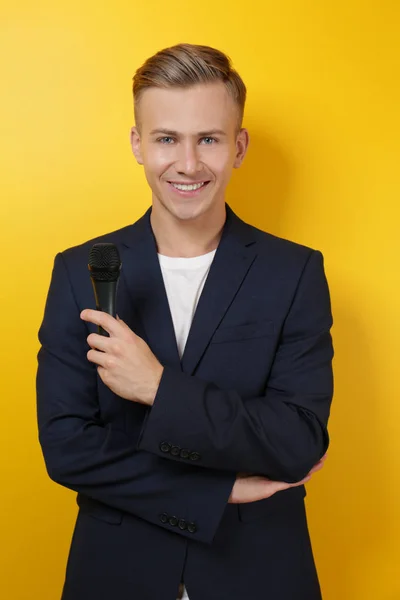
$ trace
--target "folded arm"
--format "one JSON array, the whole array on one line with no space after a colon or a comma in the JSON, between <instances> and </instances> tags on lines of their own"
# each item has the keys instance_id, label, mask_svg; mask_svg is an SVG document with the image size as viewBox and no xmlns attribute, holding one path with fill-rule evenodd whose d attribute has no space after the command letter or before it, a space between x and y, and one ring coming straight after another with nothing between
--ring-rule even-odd
<instances>
[{"instance_id":1,"label":"folded arm","mask_svg":"<svg viewBox=\"0 0 400 600\"><path fill-rule=\"evenodd\" d=\"M324 271L322 253L313 250L305 267L283 326L280 341L264 395L245 399L234 390L223 390L214 384L165 366L154 403L147 416L138 447L173 461L187 462L176 449L185 448L195 465L208 468L255 473L280 481L295 482L303 478L325 453L329 444L327 426L333 393L333 380L332 367L333 349L330 331L332 320L329 290Z\"/></svg>"}]
</instances>

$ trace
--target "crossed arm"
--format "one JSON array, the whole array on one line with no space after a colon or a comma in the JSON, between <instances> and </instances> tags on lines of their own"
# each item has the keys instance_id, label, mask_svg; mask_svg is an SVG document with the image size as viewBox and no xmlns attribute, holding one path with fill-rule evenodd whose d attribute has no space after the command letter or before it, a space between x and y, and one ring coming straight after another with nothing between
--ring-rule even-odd
<instances>
[{"instance_id":1,"label":"crossed arm","mask_svg":"<svg viewBox=\"0 0 400 600\"><path fill-rule=\"evenodd\" d=\"M227 501L254 501L303 481L307 474L321 468L328 443L326 427L332 393L331 360L333 353L330 335L331 318L328 292L320 253L314 252L309 260L286 323L282 343L278 351L265 396L243 401L237 393L220 390L215 386L162 366L144 341L133 333L126 324L103 313L84 311L81 316L73 294L64 260L60 253L56 258L44 318L39 334L41 345L37 377L39 434L48 471L54 480L67 487L159 525L158 514L162 509L172 513L190 510L200 523L197 538L211 542ZM102 421L97 400L97 373L110 389L126 400L150 406L139 439L134 443L126 433ZM196 465L184 463L172 455L165 456L159 448L159 439L169 439L183 446L195 439L200 458ZM109 338L88 334L83 320L100 324L111 333ZM188 424L184 432L175 425L177 415ZM212 505L204 516L205 499L210 506L210 497ZM245 477L250 472L258 476Z\"/></svg>"}]
</instances>

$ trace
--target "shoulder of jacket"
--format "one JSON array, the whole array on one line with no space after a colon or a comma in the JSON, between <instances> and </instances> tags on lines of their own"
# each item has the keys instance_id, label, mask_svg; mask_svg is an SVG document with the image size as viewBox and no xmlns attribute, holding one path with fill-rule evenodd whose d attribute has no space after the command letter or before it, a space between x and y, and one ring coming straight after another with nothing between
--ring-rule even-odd
<instances>
[{"instance_id":1,"label":"shoulder of jacket","mask_svg":"<svg viewBox=\"0 0 400 600\"><path fill-rule=\"evenodd\" d=\"M265 254L269 256L273 253L273 256L278 260L294 260L307 261L314 252L319 252L319 250L307 245L276 235L256 227L252 225L248 224L248 226L253 232L258 244L259 254L263 255Z\"/></svg>"},{"instance_id":2,"label":"shoulder of jacket","mask_svg":"<svg viewBox=\"0 0 400 600\"><path fill-rule=\"evenodd\" d=\"M103 234L99 235L74 246L65 249L60 251L59 254L62 254L63 258L68 261L73 261L77 258L82 260L82 257L88 258L90 249L94 243L114 243L118 245L121 242L132 232L135 224L131 224L122 228Z\"/></svg>"}]
</instances>

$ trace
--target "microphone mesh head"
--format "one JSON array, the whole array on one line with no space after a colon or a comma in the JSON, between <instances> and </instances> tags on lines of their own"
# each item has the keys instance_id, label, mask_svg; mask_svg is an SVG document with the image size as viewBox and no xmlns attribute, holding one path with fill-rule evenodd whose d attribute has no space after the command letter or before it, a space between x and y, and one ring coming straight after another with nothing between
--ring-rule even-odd
<instances>
[{"instance_id":1,"label":"microphone mesh head","mask_svg":"<svg viewBox=\"0 0 400 600\"><path fill-rule=\"evenodd\" d=\"M98 243L93 245L89 253L88 267L92 278L97 281L116 281L119 277L121 266L121 261L117 247L112 243Z\"/></svg>"}]
</instances>

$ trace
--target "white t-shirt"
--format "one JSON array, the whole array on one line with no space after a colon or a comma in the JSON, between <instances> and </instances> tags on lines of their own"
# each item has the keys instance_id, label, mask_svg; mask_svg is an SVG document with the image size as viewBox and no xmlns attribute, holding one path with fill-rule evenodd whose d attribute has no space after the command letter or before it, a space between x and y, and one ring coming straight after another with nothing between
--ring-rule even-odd
<instances>
[{"instance_id":1,"label":"white t-shirt","mask_svg":"<svg viewBox=\"0 0 400 600\"><path fill-rule=\"evenodd\" d=\"M173 257L158 254L161 269L173 322L180 359L182 357L190 328L197 305L212 262L216 251L216 249L209 253L191 258ZM184 600L189 600L185 586L182 593L181 589L178 598Z\"/></svg>"},{"instance_id":2,"label":"white t-shirt","mask_svg":"<svg viewBox=\"0 0 400 600\"><path fill-rule=\"evenodd\" d=\"M216 251L216 249L209 253L191 258L171 257L158 254L160 264L173 322L180 358L182 356L195 311L212 262Z\"/></svg>"}]
</instances>

